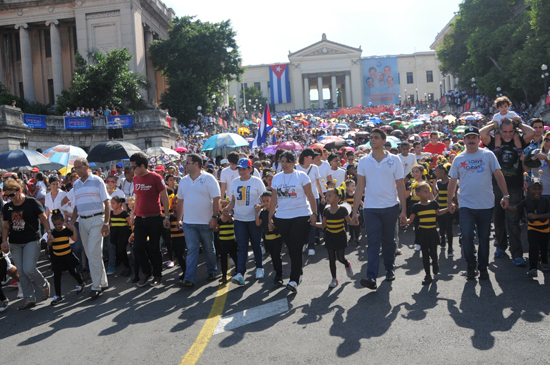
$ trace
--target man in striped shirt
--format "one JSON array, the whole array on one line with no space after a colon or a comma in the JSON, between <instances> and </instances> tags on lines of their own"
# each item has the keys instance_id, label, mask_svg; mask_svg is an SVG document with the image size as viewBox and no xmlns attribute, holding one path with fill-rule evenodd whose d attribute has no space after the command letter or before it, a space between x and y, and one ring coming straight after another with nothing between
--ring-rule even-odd
<instances>
[{"instance_id":1,"label":"man in striped shirt","mask_svg":"<svg viewBox=\"0 0 550 365\"><path fill-rule=\"evenodd\" d=\"M109 236L110 204L110 197L107 192L105 184L101 178L92 174L89 170L89 165L87 160L83 158L77 158L74 163L74 168L80 178L74 184L73 188L62 202L64 205L69 199L73 207L73 214L68 227L72 227L77 218L80 217L79 231L84 250L88 258L90 271L92 282L91 298L96 299L100 296L101 292L108 287L108 283L102 257L103 245L103 237Z\"/></svg>"}]
</instances>

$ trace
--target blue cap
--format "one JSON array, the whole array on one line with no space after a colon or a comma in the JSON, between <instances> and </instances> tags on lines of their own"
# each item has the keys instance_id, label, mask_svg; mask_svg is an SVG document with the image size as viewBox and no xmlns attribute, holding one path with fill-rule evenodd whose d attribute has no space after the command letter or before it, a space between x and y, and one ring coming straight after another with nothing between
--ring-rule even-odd
<instances>
[{"instance_id":1,"label":"blue cap","mask_svg":"<svg viewBox=\"0 0 550 365\"><path fill-rule=\"evenodd\" d=\"M118 162L116 165L117 168L123 168L124 167L123 164L124 163Z\"/></svg>"},{"instance_id":2,"label":"blue cap","mask_svg":"<svg viewBox=\"0 0 550 365\"><path fill-rule=\"evenodd\" d=\"M237 167L246 168L248 168L252 166L252 162L249 159L245 158L241 158L238 162Z\"/></svg>"}]
</instances>

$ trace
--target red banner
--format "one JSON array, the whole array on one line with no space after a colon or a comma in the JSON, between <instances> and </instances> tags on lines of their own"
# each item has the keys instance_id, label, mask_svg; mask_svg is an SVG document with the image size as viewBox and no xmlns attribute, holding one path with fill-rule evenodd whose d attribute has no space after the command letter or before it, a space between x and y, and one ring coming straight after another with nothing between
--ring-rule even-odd
<instances>
[{"instance_id":1,"label":"red banner","mask_svg":"<svg viewBox=\"0 0 550 365\"><path fill-rule=\"evenodd\" d=\"M445 104L445 97L442 97L441 100L441 104Z\"/></svg>"},{"instance_id":2,"label":"red banner","mask_svg":"<svg viewBox=\"0 0 550 365\"><path fill-rule=\"evenodd\" d=\"M222 118L218 118L218 124L221 126L223 126L223 122Z\"/></svg>"},{"instance_id":3,"label":"red banner","mask_svg":"<svg viewBox=\"0 0 550 365\"><path fill-rule=\"evenodd\" d=\"M466 111L470 110L471 105L470 102L468 102L464 104L464 111Z\"/></svg>"},{"instance_id":4,"label":"red banner","mask_svg":"<svg viewBox=\"0 0 550 365\"><path fill-rule=\"evenodd\" d=\"M550 94L549 94L546 99L546 105L550 104Z\"/></svg>"},{"instance_id":5,"label":"red banner","mask_svg":"<svg viewBox=\"0 0 550 365\"><path fill-rule=\"evenodd\" d=\"M331 117L337 117L343 115L366 114L378 114L386 112L393 112L393 106L388 107L384 106L379 106L381 107L378 107L362 109L358 107L352 108L341 108L336 112L331 112Z\"/></svg>"},{"instance_id":6,"label":"red banner","mask_svg":"<svg viewBox=\"0 0 550 365\"><path fill-rule=\"evenodd\" d=\"M227 121L223 121L224 127L227 128Z\"/></svg>"},{"instance_id":7,"label":"red banner","mask_svg":"<svg viewBox=\"0 0 550 365\"><path fill-rule=\"evenodd\" d=\"M171 128L171 117L169 116L166 117L167 123L169 128Z\"/></svg>"}]
</instances>

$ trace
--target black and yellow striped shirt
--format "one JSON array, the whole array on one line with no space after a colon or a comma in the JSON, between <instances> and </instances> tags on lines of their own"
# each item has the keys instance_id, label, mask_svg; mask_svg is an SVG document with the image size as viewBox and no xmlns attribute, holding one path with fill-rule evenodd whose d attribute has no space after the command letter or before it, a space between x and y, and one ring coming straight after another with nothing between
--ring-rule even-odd
<instances>
[{"instance_id":1,"label":"black and yellow striped shirt","mask_svg":"<svg viewBox=\"0 0 550 365\"><path fill-rule=\"evenodd\" d=\"M183 231L182 229L178 230L177 225L177 219L173 214L169 216L170 220L170 226L171 238L183 237L185 236Z\"/></svg>"},{"instance_id":2,"label":"black and yellow striped shirt","mask_svg":"<svg viewBox=\"0 0 550 365\"><path fill-rule=\"evenodd\" d=\"M349 195L346 191L346 201L353 209L354 201L354 195Z\"/></svg>"},{"instance_id":3,"label":"black and yellow striped shirt","mask_svg":"<svg viewBox=\"0 0 550 365\"><path fill-rule=\"evenodd\" d=\"M130 228L127 219L129 216L128 212L124 211L117 215L112 211L110 216L111 228L119 228L126 227Z\"/></svg>"},{"instance_id":4,"label":"black and yellow striped shirt","mask_svg":"<svg viewBox=\"0 0 550 365\"><path fill-rule=\"evenodd\" d=\"M437 219L437 212L440 208L438 203L435 201L430 201L428 204L424 205L420 203L417 203L413 205L411 213L415 215L415 220L419 223L418 228L429 229L436 229L437 225L436 223Z\"/></svg>"},{"instance_id":5,"label":"black and yellow striped shirt","mask_svg":"<svg viewBox=\"0 0 550 365\"><path fill-rule=\"evenodd\" d=\"M219 234L219 239L222 241L235 240L234 228L234 224L232 223L227 222L223 222L221 218L218 218Z\"/></svg>"},{"instance_id":6,"label":"black and yellow striped shirt","mask_svg":"<svg viewBox=\"0 0 550 365\"><path fill-rule=\"evenodd\" d=\"M327 222L326 229L327 232L334 234L341 232L345 230L345 217L349 215L348 211L345 207L339 206L339 207L335 214L330 212L330 207L325 208L323 215Z\"/></svg>"},{"instance_id":7,"label":"black and yellow striped shirt","mask_svg":"<svg viewBox=\"0 0 550 365\"><path fill-rule=\"evenodd\" d=\"M67 228L62 229L61 231L53 230L52 235L54 238L52 245L52 249L55 256L63 256L71 253L70 243L69 238L73 236L73 232Z\"/></svg>"},{"instance_id":8,"label":"black and yellow striped shirt","mask_svg":"<svg viewBox=\"0 0 550 365\"><path fill-rule=\"evenodd\" d=\"M545 214L550 213L550 201L546 197L542 196L539 200L528 198L520 202L517 206L519 213L525 208L527 212L527 214L531 213L537 215L541 215ZM536 231L543 233L550 233L550 224L549 219L533 219L535 220L528 219L528 230Z\"/></svg>"},{"instance_id":9,"label":"black and yellow striped shirt","mask_svg":"<svg viewBox=\"0 0 550 365\"><path fill-rule=\"evenodd\" d=\"M437 185L438 193L437 202L438 202L441 209L447 208L448 187L449 182L445 183L440 182L442 181L437 181Z\"/></svg>"}]
</instances>

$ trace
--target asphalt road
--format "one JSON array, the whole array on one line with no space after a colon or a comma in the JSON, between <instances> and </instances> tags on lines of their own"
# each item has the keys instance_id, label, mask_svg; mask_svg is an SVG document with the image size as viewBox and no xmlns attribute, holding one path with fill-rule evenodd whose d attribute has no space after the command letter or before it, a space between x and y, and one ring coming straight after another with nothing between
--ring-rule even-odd
<instances>
[{"instance_id":1,"label":"asphalt road","mask_svg":"<svg viewBox=\"0 0 550 365\"><path fill-rule=\"evenodd\" d=\"M431 286L421 286L424 274L420 255L412 250L412 231L401 233L402 255L397 257L396 281L384 283L381 269L377 292L361 287L359 281L366 272L366 242L348 247L347 255L356 274L349 280L342 265L337 263L339 287L327 289L331 280L326 251L319 245L315 256L304 256L304 279L296 295L272 285L273 275L270 259L265 258L266 279L255 281L253 263L249 261L245 287L230 284L221 318L232 322L236 328L218 330L205 345L204 352L195 358L201 364L264 363L270 364L400 363L415 364L450 363L455 364L548 362L549 351L549 274L533 279L526 277L527 268L515 267L508 256L501 259L490 259L490 281L467 281L461 274L466 268L458 248L453 258L447 258L444 250L440 255L440 274ZM4 289L11 302L8 310L0 314L1 364L149 364L154 363L179 364L193 345L206 322L219 289L218 282L207 282L204 264L201 259L195 290L178 287L179 268L164 270L162 286L139 289L122 276L110 277L110 288L96 301L88 300L89 288L81 295L75 295L73 279L66 273L63 277L64 302L53 308L46 300L30 310L17 311L16 289ZM40 266L53 284L53 278L47 262L41 261ZM285 283L289 272L288 258L285 254L284 261ZM239 321L253 322L238 326Z\"/></svg>"}]
</instances>

